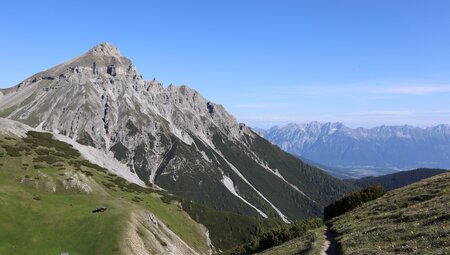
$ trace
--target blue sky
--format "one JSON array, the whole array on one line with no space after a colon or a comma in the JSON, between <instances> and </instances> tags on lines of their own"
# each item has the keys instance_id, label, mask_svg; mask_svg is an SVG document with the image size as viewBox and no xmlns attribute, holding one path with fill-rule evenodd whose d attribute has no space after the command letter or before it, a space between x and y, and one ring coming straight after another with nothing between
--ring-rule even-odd
<instances>
[{"instance_id":1,"label":"blue sky","mask_svg":"<svg viewBox=\"0 0 450 255\"><path fill-rule=\"evenodd\" d=\"M424 126L450 122L450 1L379 0L375 1L300 1L277 0L269 1L169 1L61 1L7 1L0 2L0 87L10 87L36 72L44 70L81 54L100 42L108 41L120 48L122 53L131 59L146 79L158 78L163 84L190 85L210 100L222 104L241 121L253 126L263 127L291 122L322 121L340 121L351 126L399 125L408 124Z\"/></svg>"}]
</instances>

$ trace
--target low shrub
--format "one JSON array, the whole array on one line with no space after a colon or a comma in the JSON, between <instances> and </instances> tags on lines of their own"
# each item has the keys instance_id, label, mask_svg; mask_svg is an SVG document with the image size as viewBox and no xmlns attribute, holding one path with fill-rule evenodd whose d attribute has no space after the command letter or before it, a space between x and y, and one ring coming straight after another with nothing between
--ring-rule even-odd
<instances>
[{"instance_id":1,"label":"low shrub","mask_svg":"<svg viewBox=\"0 0 450 255\"><path fill-rule=\"evenodd\" d=\"M49 133L30 131L27 132L27 137L23 138L24 141L32 147L36 148L39 146L50 148L54 148L57 152L65 154L64 155L64 157L69 158L76 158L80 156L80 153L70 145L66 143L53 139L53 135Z\"/></svg>"},{"instance_id":2,"label":"low shrub","mask_svg":"<svg viewBox=\"0 0 450 255\"><path fill-rule=\"evenodd\" d=\"M8 155L12 157L17 157L21 156L21 153L20 153L23 149L21 147L17 147L4 144L0 145L3 147Z\"/></svg>"},{"instance_id":3,"label":"low shrub","mask_svg":"<svg viewBox=\"0 0 450 255\"><path fill-rule=\"evenodd\" d=\"M374 185L376 186L371 186L359 191L354 192L342 198L337 200L333 203L329 205L324 208L324 220L329 220L333 218L343 214L357 207L366 202L371 201L384 195L385 193L384 188L380 185Z\"/></svg>"},{"instance_id":4,"label":"low shrub","mask_svg":"<svg viewBox=\"0 0 450 255\"><path fill-rule=\"evenodd\" d=\"M58 162L58 158L52 155L49 155L45 156L38 156L32 160L34 161L32 162L38 162L38 163L42 162L46 162L48 164L52 164Z\"/></svg>"}]
</instances>

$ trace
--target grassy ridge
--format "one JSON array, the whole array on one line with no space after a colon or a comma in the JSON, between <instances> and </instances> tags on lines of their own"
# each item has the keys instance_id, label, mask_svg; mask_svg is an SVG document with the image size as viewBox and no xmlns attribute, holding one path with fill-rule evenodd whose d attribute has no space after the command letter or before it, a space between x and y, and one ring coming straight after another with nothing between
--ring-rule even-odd
<instances>
[{"instance_id":1,"label":"grassy ridge","mask_svg":"<svg viewBox=\"0 0 450 255\"><path fill-rule=\"evenodd\" d=\"M107 200L100 196L84 194L75 190L71 191L64 190L56 193L50 192L46 186L53 176L58 176L59 168L36 160L40 157L33 153L33 143L23 143L19 140L6 140L2 139L1 148L4 152L0 158L0 230L0 254L58 254L65 251L69 251L73 254L86 254L117 253L120 236L123 230L118 223L126 219L128 212L116 201ZM112 209L109 213L100 216L92 214L91 210L101 203ZM65 169L70 167L65 163L59 162Z\"/></svg>"},{"instance_id":2,"label":"grassy ridge","mask_svg":"<svg viewBox=\"0 0 450 255\"><path fill-rule=\"evenodd\" d=\"M208 250L203 231L177 204L166 199L164 194L129 183L122 179L110 174L104 169L79 158L78 152L69 145L53 140L50 134L30 132L28 138L23 139L0 136L0 254L59 254L64 251L73 254L120 254L122 250L124 232L130 213L136 210L147 210L153 213L190 246L196 250L204 252ZM87 182L93 190L90 194L75 188L65 188L63 183L71 178L67 173L83 173L89 177ZM108 207L108 212L101 214L92 214L91 210L100 205Z\"/></svg>"},{"instance_id":3,"label":"grassy ridge","mask_svg":"<svg viewBox=\"0 0 450 255\"><path fill-rule=\"evenodd\" d=\"M332 230L338 234L337 242L341 245L343 254L450 254L450 173L444 173L405 187L392 191L379 198L336 218L331 221Z\"/></svg>"},{"instance_id":4,"label":"grassy ridge","mask_svg":"<svg viewBox=\"0 0 450 255\"><path fill-rule=\"evenodd\" d=\"M94 197L74 194L68 195L55 196L45 192L38 192L29 190L15 191L8 190L7 195L3 188L1 193L0 222L0 254L58 254L69 251L73 254L119 254L121 233L125 230L121 222L126 222L129 212L121 204L114 201L106 202L102 199ZM103 215L93 214L89 212L99 204L108 206L109 212ZM4 178L0 185L6 184ZM3 186L7 189L11 186ZM39 200L34 199L39 196Z\"/></svg>"},{"instance_id":5,"label":"grassy ridge","mask_svg":"<svg viewBox=\"0 0 450 255\"><path fill-rule=\"evenodd\" d=\"M402 171L391 174L384 175L375 177L365 177L357 179L350 179L346 180L346 181L355 185L362 188L365 188L369 186L379 184L383 186L386 191L388 191L409 185L410 184L417 182L423 179L429 178L435 175L441 174L447 172L447 170L441 169L420 168L415 170Z\"/></svg>"}]
</instances>

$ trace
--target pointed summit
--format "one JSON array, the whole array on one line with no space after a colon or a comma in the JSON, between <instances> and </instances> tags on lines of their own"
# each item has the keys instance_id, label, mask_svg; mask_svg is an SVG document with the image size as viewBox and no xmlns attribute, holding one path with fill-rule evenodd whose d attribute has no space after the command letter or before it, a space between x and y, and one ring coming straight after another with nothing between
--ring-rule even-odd
<instances>
[{"instance_id":1,"label":"pointed summit","mask_svg":"<svg viewBox=\"0 0 450 255\"><path fill-rule=\"evenodd\" d=\"M82 55L29 78L12 89L0 91L4 94L0 100L0 115L51 132L57 132L66 141L77 142L103 151L107 161L116 166L120 166L125 174L148 184L156 185L172 193L214 208L250 216L277 217L285 221L322 215L323 207L350 190L345 183L333 179L320 170L305 164L264 140L250 129L242 125L220 105L209 101L196 91L185 86L178 87L170 85L165 89L157 80L145 81L128 58L121 56L117 48L108 43L101 43Z\"/></svg>"},{"instance_id":2,"label":"pointed summit","mask_svg":"<svg viewBox=\"0 0 450 255\"><path fill-rule=\"evenodd\" d=\"M121 57L121 54L119 49L113 45L107 42L103 42L103 43L96 45L88 52L95 56L112 56Z\"/></svg>"}]
</instances>

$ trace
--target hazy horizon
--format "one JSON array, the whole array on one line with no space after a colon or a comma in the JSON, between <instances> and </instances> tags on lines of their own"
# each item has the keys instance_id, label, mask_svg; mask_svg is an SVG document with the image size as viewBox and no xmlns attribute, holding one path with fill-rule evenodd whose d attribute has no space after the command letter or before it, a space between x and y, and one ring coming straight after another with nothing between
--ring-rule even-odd
<instances>
[{"instance_id":1,"label":"hazy horizon","mask_svg":"<svg viewBox=\"0 0 450 255\"><path fill-rule=\"evenodd\" d=\"M287 122L279 122L265 123L259 126L257 122L256 125L245 123L243 123L253 128L263 129L267 130L275 126L282 127L286 126L290 124L295 124L299 125L308 124L312 122L318 122L322 124L327 123L342 123L343 125L353 129L362 128L370 129L382 126L409 126L421 128L428 128L437 126L442 125L446 125L448 126L449 124L442 123L438 124L422 125L400 124L386 125L387 124L373 125L360 125L356 123L347 123L340 121L320 121L313 120L309 121Z\"/></svg>"}]
</instances>

